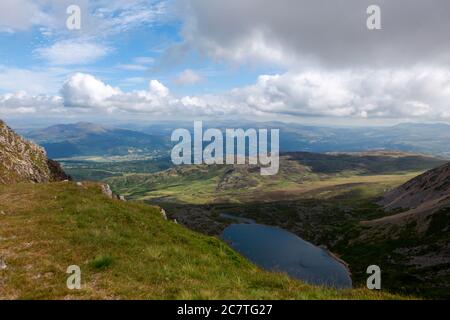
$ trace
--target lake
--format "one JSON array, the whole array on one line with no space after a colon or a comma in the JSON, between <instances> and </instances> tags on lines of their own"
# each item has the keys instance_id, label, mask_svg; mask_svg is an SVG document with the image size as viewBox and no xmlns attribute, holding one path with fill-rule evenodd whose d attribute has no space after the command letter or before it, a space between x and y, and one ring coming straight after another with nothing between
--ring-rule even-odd
<instances>
[{"instance_id":1,"label":"lake","mask_svg":"<svg viewBox=\"0 0 450 320\"><path fill-rule=\"evenodd\" d=\"M352 280L346 267L335 259L326 251L300 238L294 234L279 228L256 224L233 224L224 230L222 237L231 247L246 257L255 264L267 270L272 271L284 272L293 277L314 285L321 285L339 288L352 288Z\"/></svg>"}]
</instances>

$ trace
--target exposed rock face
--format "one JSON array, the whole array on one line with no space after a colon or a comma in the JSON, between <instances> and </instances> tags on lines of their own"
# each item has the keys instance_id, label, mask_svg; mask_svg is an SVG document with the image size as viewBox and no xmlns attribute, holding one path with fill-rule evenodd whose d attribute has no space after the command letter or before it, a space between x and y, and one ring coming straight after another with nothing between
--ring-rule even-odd
<instances>
[{"instance_id":1,"label":"exposed rock face","mask_svg":"<svg viewBox=\"0 0 450 320\"><path fill-rule=\"evenodd\" d=\"M48 159L43 148L31 142L27 141L18 135L0 119L0 184L8 184L24 182L44 183L47 182L65 180L69 178L61 168L57 162Z\"/></svg>"}]
</instances>

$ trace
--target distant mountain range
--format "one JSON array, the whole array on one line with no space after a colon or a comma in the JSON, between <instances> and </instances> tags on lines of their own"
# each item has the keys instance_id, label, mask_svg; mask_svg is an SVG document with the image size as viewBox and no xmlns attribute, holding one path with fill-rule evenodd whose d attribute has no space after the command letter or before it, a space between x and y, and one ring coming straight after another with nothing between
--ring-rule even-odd
<instances>
[{"instance_id":1,"label":"distant mountain range","mask_svg":"<svg viewBox=\"0 0 450 320\"><path fill-rule=\"evenodd\" d=\"M80 122L81 123L55 125L47 128L30 131L24 134L28 138L43 146L50 158L67 158L79 156L117 156L131 154L149 154L169 149L168 138L160 135L152 135L140 132L102 126L90 123Z\"/></svg>"},{"instance_id":2,"label":"distant mountain range","mask_svg":"<svg viewBox=\"0 0 450 320\"><path fill-rule=\"evenodd\" d=\"M421 124L407 123L389 127L343 128L316 126L277 122L204 122L204 128L218 128L224 130L228 128L253 128L280 129L280 151L285 152L292 152L301 151L317 153L338 152L361 152L379 150L397 151L417 153L426 153L450 158L450 125L440 123L434 124ZM185 128L192 131L193 127L193 122L169 122L153 123L146 127L131 125L127 125L127 129L122 129L81 122L82 123L56 125L47 128L23 132L24 136L44 146L51 158L67 158L79 156L122 156L130 154L141 154L168 153L172 145L170 138L172 131L178 128Z\"/></svg>"},{"instance_id":3,"label":"distant mountain range","mask_svg":"<svg viewBox=\"0 0 450 320\"><path fill-rule=\"evenodd\" d=\"M408 152L420 152L446 156L450 156L450 124L438 123L430 124L406 123L393 126L371 127L351 127L319 126L280 122L216 121L204 121L203 128L218 128L222 130L229 128L241 128L245 129L252 128L280 129L280 147L283 152L296 151L303 151L319 153L332 152L355 152L379 150L394 150ZM146 133L164 135L170 137L171 132L177 128L193 129L193 122L167 122L153 123L145 127L135 125L134 129Z\"/></svg>"},{"instance_id":4,"label":"distant mountain range","mask_svg":"<svg viewBox=\"0 0 450 320\"><path fill-rule=\"evenodd\" d=\"M442 124L404 124L388 127L344 128L322 127L308 126L293 124L276 123L271 126L280 128L280 148L285 151L305 151L322 153L327 152L355 152L379 150L393 150L407 152L417 152L445 156L450 156L450 125Z\"/></svg>"}]
</instances>

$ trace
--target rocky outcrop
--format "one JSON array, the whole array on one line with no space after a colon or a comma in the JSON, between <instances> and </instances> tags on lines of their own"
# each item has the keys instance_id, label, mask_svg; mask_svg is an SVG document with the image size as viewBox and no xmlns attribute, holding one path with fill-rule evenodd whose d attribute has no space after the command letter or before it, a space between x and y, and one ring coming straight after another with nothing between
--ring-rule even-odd
<instances>
[{"instance_id":1,"label":"rocky outcrop","mask_svg":"<svg viewBox=\"0 0 450 320\"><path fill-rule=\"evenodd\" d=\"M111 189L109 185L107 184L103 184L101 185L102 191L102 193L107 196L107 197L111 199L116 198Z\"/></svg>"},{"instance_id":2,"label":"rocky outcrop","mask_svg":"<svg viewBox=\"0 0 450 320\"><path fill-rule=\"evenodd\" d=\"M47 164L49 168L51 176L51 181L57 181L72 180L72 178L66 174L59 163L59 162L49 159L48 158L47 163Z\"/></svg>"},{"instance_id":3,"label":"rocky outcrop","mask_svg":"<svg viewBox=\"0 0 450 320\"><path fill-rule=\"evenodd\" d=\"M24 182L39 183L66 180L69 178L60 167L58 163L47 158L45 150L41 147L33 143L26 140L17 134L0 119L0 184L8 184Z\"/></svg>"},{"instance_id":4,"label":"rocky outcrop","mask_svg":"<svg viewBox=\"0 0 450 320\"><path fill-rule=\"evenodd\" d=\"M6 262L5 262L3 258L0 258L0 270L6 270L7 268Z\"/></svg>"},{"instance_id":5,"label":"rocky outcrop","mask_svg":"<svg viewBox=\"0 0 450 320\"><path fill-rule=\"evenodd\" d=\"M101 184L101 189L103 194L109 198L119 200L125 202L127 201L125 197L125 196L114 194L112 190L111 189L110 185L106 184ZM81 184L80 181L79 183Z\"/></svg>"},{"instance_id":6,"label":"rocky outcrop","mask_svg":"<svg viewBox=\"0 0 450 320\"><path fill-rule=\"evenodd\" d=\"M160 210L160 213L162 217L164 220L168 220L166 212L162 207Z\"/></svg>"}]
</instances>

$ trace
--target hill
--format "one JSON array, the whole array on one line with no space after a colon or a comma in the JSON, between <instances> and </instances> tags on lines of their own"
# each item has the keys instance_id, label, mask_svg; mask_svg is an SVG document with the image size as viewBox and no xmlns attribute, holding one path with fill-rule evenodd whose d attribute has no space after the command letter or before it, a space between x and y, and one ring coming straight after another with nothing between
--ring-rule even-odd
<instances>
[{"instance_id":1,"label":"hill","mask_svg":"<svg viewBox=\"0 0 450 320\"><path fill-rule=\"evenodd\" d=\"M0 269L0 299L210 299L389 299L402 297L360 289L340 291L332 289L313 287L291 279L284 275L262 271L239 255L219 239L198 234L172 222L162 219L159 208L141 204L112 200L103 195L99 185L86 183L80 186L70 182L47 184L25 184L0 186L0 250L5 268ZM82 271L82 291L71 291L66 288L66 268L71 265L79 265Z\"/></svg>"},{"instance_id":2,"label":"hill","mask_svg":"<svg viewBox=\"0 0 450 320\"><path fill-rule=\"evenodd\" d=\"M369 176L391 175L396 176L408 173L417 173L444 164L445 160L424 155L395 152L376 152L357 154L318 154L302 152L283 153L280 159L280 170L277 175L269 177L260 176L259 166L245 165L237 165L233 166L219 165L181 166L171 168L165 171L154 173L139 173L115 172L115 176L105 179L118 193L123 194L132 199L159 200L167 202L202 203L240 201L240 202L277 200L297 198L309 190L331 186L369 183L374 182ZM71 172L77 177L77 172L72 168Z\"/></svg>"},{"instance_id":3,"label":"hill","mask_svg":"<svg viewBox=\"0 0 450 320\"><path fill-rule=\"evenodd\" d=\"M5 184L23 182L47 182L68 179L57 163L48 159L44 149L35 144L24 139L9 128L4 122L0 120L0 184Z\"/></svg>"},{"instance_id":4,"label":"hill","mask_svg":"<svg viewBox=\"0 0 450 320\"><path fill-rule=\"evenodd\" d=\"M420 208L424 210L431 211L450 204L450 163L447 164L429 171L411 180L399 187L386 194L380 202L387 210L399 209L409 209Z\"/></svg>"},{"instance_id":5,"label":"hill","mask_svg":"<svg viewBox=\"0 0 450 320\"><path fill-rule=\"evenodd\" d=\"M433 167L438 166L446 162L446 160L428 155L423 154L389 151L365 151L367 152L339 153L336 152L324 154L301 152L297 152L285 153L289 158L311 168L312 172L327 174L333 174L341 172L351 172L357 174L386 174L413 171L418 171L427 170Z\"/></svg>"},{"instance_id":6,"label":"hill","mask_svg":"<svg viewBox=\"0 0 450 320\"><path fill-rule=\"evenodd\" d=\"M33 130L27 133L27 136L38 141L45 142L52 142L70 140L75 140L87 137L90 134L100 134L105 133L109 130L102 126L96 124L85 122L80 122L73 124L60 124L51 126L46 128Z\"/></svg>"}]
</instances>

